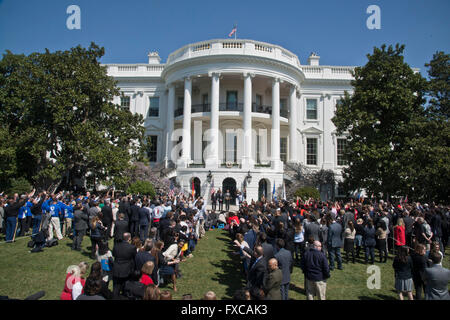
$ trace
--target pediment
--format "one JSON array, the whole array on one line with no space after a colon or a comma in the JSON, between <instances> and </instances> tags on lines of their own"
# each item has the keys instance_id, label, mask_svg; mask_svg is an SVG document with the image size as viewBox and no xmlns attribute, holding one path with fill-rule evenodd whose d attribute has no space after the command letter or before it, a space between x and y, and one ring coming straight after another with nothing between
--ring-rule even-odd
<instances>
[{"instance_id":1,"label":"pediment","mask_svg":"<svg viewBox=\"0 0 450 320\"><path fill-rule=\"evenodd\" d=\"M323 131L317 128L313 127L309 127L303 130L301 130L299 131L303 134L322 134L323 132Z\"/></svg>"}]
</instances>

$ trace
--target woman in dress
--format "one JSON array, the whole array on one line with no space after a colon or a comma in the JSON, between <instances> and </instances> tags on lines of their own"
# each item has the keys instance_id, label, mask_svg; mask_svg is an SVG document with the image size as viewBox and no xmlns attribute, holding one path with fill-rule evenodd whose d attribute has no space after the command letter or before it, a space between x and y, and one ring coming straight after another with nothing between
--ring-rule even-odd
<instances>
[{"instance_id":1,"label":"woman in dress","mask_svg":"<svg viewBox=\"0 0 450 320\"><path fill-rule=\"evenodd\" d=\"M395 288L399 295L400 300L404 300L403 294L406 293L409 300L413 300L413 293L412 295L413 287L413 265L412 258L408 254L408 247L399 247L397 253L396 257L394 259L393 266L395 273Z\"/></svg>"}]
</instances>

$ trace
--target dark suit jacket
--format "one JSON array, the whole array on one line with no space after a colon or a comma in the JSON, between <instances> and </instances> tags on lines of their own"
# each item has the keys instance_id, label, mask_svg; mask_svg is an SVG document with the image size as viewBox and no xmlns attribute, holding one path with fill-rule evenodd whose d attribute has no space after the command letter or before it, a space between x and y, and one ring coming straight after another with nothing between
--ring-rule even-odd
<instances>
[{"instance_id":1,"label":"dark suit jacket","mask_svg":"<svg viewBox=\"0 0 450 320\"><path fill-rule=\"evenodd\" d=\"M131 213L130 204L127 200L127 202L123 202L121 201L119 205L119 208L118 213L124 213L125 217L125 220L130 220Z\"/></svg>"},{"instance_id":2,"label":"dark suit jacket","mask_svg":"<svg viewBox=\"0 0 450 320\"><path fill-rule=\"evenodd\" d=\"M112 254L114 258L113 271L113 277L120 278L126 278L130 276L134 270L135 266L136 247L125 241L119 241L121 242L116 242L113 249Z\"/></svg>"},{"instance_id":3,"label":"dark suit jacket","mask_svg":"<svg viewBox=\"0 0 450 320\"><path fill-rule=\"evenodd\" d=\"M264 279L264 285L263 285L267 300L281 300L281 285L282 279L283 277L282 272L279 268L275 270L267 273Z\"/></svg>"},{"instance_id":4,"label":"dark suit jacket","mask_svg":"<svg viewBox=\"0 0 450 320\"><path fill-rule=\"evenodd\" d=\"M254 263L253 264L249 269L248 274L248 282L247 286L250 288L256 287L259 288L263 288L264 283L264 279L267 272L267 263L266 258L262 257Z\"/></svg>"},{"instance_id":5,"label":"dark suit jacket","mask_svg":"<svg viewBox=\"0 0 450 320\"><path fill-rule=\"evenodd\" d=\"M85 230L88 229L88 224L89 218L87 214L80 210L75 210L73 214L73 228L77 231Z\"/></svg>"},{"instance_id":6,"label":"dark suit jacket","mask_svg":"<svg viewBox=\"0 0 450 320\"><path fill-rule=\"evenodd\" d=\"M138 210L139 216L139 224L142 225L149 225L150 223L150 212L147 208L143 207Z\"/></svg>"},{"instance_id":7,"label":"dark suit jacket","mask_svg":"<svg viewBox=\"0 0 450 320\"><path fill-rule=\"evenodd\" d=\"M131 214L130 221L136 222L139 221L139 210L140 208L136 205L132 205L130 206Z\"/></svg>"},{"instance_id":8,"label":"dark suit jacket","mask_svg":"<svg viewBox=\"0 0 450 320\"><path fill-rule=\"evenodd\" d=\"M103 216L102 221L102 223L106 226L111 226L111 225L113 221L113 217L112 210L111 206L107 205L105 205L101 210Z\"/></svg>"},{"instance_id":9,"label":"dark suit jacket","mask_svg":"<svg viewBox=\"0 0 450 320\"><path fill-rule=\"evenodd\" d=\"M118 241L123 239L123 234L127 232L129 232L129 225L128 221L122 220L117 220L115 223L114 234L114 238L117 242Z\"/></svg>"},{"instance_id":10,"label":"dark suit jacket","mask_svg":"<svg viewBox=\"0 0 450 320\"><path fill-rule=\"evenodd\" d=\"M283 276L281 284L288 284L290 281L290 276L293 271L293 260L291 252L285 249L286 248L281 248L275 255L276 260L277 259L278 263L278 267L281 269Z\"/></svg>"},{"instance_id":11,"label":"dark suit jacket","mask_svg":"<svg viewBox=\"0 0 450 320\"><path fill-rule=\"evenodd\" d=\"M327 242L328 240L328 245L330 248L334 248L341 247L342 245L342 236L341 238L342 232L342 227L339 223L335 222L337 223L332 223L328 228L328 235Z\"/></svg>"},{"instance_id":12,"label":"dark suit jacket","mask_svg":"<svg viewBox=\"0 0 450 320\"><path fill-rule=\"evenodd\" d=\"M157 284L158 282L158 274L157 276L158 270L158 266L156 265L156 261L155 257L148 252L144 251L141 251L136 254L135 259L135 269L139 271L141 271L142 266L148 261L152 261L153 262L155 266L153 270L151 277L154 283Z\"/></svg>"}]
</instances>

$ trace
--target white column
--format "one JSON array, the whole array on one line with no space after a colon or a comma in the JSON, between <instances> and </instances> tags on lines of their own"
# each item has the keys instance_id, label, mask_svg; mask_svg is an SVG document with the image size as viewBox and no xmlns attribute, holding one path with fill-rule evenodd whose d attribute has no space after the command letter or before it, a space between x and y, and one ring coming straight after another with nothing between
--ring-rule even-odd
<instances>
[{"instance_id":1,"label":"white column","mask_svg":"<svg viewBox=\"0 0 450 320\"><path fill-rule=\"evenodd\" d=\"M252 75L249 73L244 73L244 98L243 119L244 141L243 149L244 151L242 159L242 169L252 169L254 164L254 159L252 159L252 116L251 112L252 102Z\"/></svg>"},{"instance_id":2,"label":"white column","mask_svg":"<svg viewBox=\"0 0 450 320\"><path fill-rule=\"evenodd\" d=\"M173 147L174 143L172 140L172 136L174 129L174 119L175 97L175 88L174 84L169 84L168 87L168 107L167 112L166 135L166 144L167 142L166 150L166 154L165 158L166 166L167 168L167 162L171 160L171 162L175 160L171 158L171 154Z\"/></svg>"},{"instance_id":3,"label":"white column","mask_svg":"<svg viewBox=\"0 0 450 320\"><path fill-rule=\"evenodd\" d=\"M283 170L282 162L280 160L280 78L274 78L272 85L272 118L271 141L271 165L272 169L277 170Z\"/></svg>"},{"instance_id":4,"label":"white column","mask_svg":"<svg viewBox=\"0 0 450 320\"><path fill-rule=\"evenodd\" d=\"M322 137L323 141L322 164L322 168L326 170L334 170L334 158L335 152L332 150L336 148L333 143L333 137L331 133L333 130L333 124L331 120L333 116L333 109L331 95L330 93L325 93L322 95L323 101L323 118L322 116L323 133Z\"/></svg>"},{"instance_id":5,"label":"white column","mask_svg":"<svg viewBox=\"0 0 450 320\"><path fill-rule=\"evenodd\" d=\"M298 163L297 146L297 103L296 86L292 85L290 89L289 104L289 158L289 162L294 163Z\"/></svg>"},{"instance_id":6,"label":"white column","mask_svg":"<svg viewBox=\"0 0 450 320\"><path fill-rule=\"evenodd\" d=\"M205 161L205 168L217 168L219 164L219 103L220 81L220 73L210 73L211 79L211 101L210 124L210 128L208 137L209 143L209 147L208 145L209 152Z\"/></svg>"},{"instance_id":7,"label":"white column","mask_svg":"<svg viewBox=\"0 0 450 320\"><path fill-rule=\"evenodd\" d=\"M193 159L194 163L199 164L203 163L202 162L202 152L203 142L202 144L203 136L203 124L201 120L194 120L193 125L194 123L193 134L193 139L194 143L193 147L194 151Z\"/></svg>"},{"instance_id":8,"label":"white column","mask_svg":"<svg viewBox=\"0 0 450 320\"><path fill-rule=\"evenodd\" d=\"M191 105L192 81L188 76L185 80L184 89L183 124L182 154L178 166L186 168L190 164L191 160Z\"/></svg>"}]
</instances>

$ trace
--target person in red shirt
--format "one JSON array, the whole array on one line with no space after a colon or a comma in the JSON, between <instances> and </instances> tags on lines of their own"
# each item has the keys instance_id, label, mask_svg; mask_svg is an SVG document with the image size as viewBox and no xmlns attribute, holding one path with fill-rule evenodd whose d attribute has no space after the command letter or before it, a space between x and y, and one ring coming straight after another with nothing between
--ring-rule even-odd
<instances>
[{"instance_id":1,"label":"person in red shirt","mask_svg":"<svg viewBox=\"0 0 450 320\"><path fill-rule=\"evenodd\" d=\"M397 253L400 247L407 245L406 244L406 239L405 226L404 222L402 218L399 218L395 227L394 228L394 238L395 250Z\"/></svg>"},{"instance_id":2,"label":"person in red shirt","mask_svg":"<svg viewBox=\"0 0 450 320\"><path fill-rule=\"evenodd\" d=\"M139 282L145 285L154 284L153 280L152 280L151 276L153 272L154 267L154 263L152 261L148 261L142 266L141 271L142 275Z\"/></svg>"}]
</instances>

